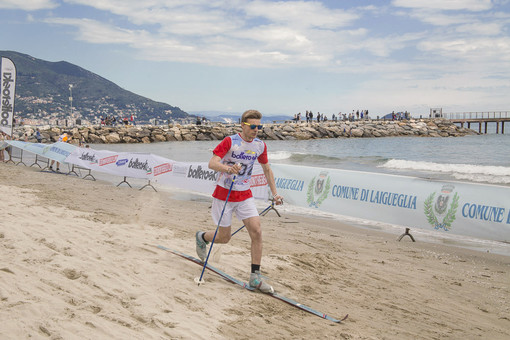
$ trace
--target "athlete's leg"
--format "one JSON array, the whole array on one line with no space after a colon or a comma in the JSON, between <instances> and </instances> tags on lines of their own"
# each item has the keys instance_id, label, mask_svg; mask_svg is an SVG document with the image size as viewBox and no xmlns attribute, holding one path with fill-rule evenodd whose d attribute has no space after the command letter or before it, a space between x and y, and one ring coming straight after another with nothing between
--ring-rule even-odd
<instances>
[{"instance_id":1,"label":"athlete's leg","mask_svg":"<svg viewBox=\"0 0 510 340\"><path fill-rule=\"evenodd\" d=\"M215 242L220 243L228 243L231 237L231 223L233 211L236 209L238 202L228 202L225 206L225 201L214 199L211 208L211 213L214 223L219 226L215 241ZM205 233L203 237L206 242L211 242L215 234L215 230L213 230Z\"/></svg>"},{"instance_id":2,"label":"athlete's leg","mask_svg":"<svg viewBox=\"0 0 510 340\"><path fill-rule=\"evenodd\" d=\"M252 264L259 265L261 264L262 252L263 245L262 240L262 236L261 225L259 216L252 216L254 217L247 218L243 220L244 225L245 225L251 239L251 256Z\"/></svg>"},{"instance_id":3,"label":"athlete's leg","mask_svg":"<svg viewBox=\"0 0 510 340\"><path fill-rule=\"evenodd\" d=\"M223 244L224 243L228 243L231 237L231 226L226 227L220 226L218 229L218 231L215 239L215 243L219 243ZM205 241L210 243L213 239L215 231L207 231L209 232L205 232L204 237Z\"/></svg>"}]
</instances>

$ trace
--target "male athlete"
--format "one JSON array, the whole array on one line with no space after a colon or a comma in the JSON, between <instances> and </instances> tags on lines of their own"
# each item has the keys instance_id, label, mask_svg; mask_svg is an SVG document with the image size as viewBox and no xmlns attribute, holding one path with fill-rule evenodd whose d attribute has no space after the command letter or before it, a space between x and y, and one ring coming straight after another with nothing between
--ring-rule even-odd
<instances>
[{"instance_id":1,"label":"male athlete","mask_svg":"<svg viewBox=\"0 0 510 340\"><path fill-rule=\"evenodd\" d=\"M283 204L283 197L277 194L274 175L268 162L266 143L256 137L258 132L262 127L261 123L262 114L255 110L249 110L243 113L241 120L241 133L226 137L213 151L213 155L209 162L209 168L219 172L216 189L213 194L213 201L211 214L214 222L217 226L235 175L235 180L222 217L215 240L216 243L228 243L231 237L231 221L234 211L238 219L242 220L248 231L251 241L251 272L249 285L265 293L274 293L274 288L262 279L260 271L262 252L262 235L260 219L250 187L250 180L256 159L260 163L274 199L277 205ZM198 231L196 235L196 249L199 257L203 262L207 255L207 244L213 240L215 231L202 232Z\"/></svg>"}]
</instances>

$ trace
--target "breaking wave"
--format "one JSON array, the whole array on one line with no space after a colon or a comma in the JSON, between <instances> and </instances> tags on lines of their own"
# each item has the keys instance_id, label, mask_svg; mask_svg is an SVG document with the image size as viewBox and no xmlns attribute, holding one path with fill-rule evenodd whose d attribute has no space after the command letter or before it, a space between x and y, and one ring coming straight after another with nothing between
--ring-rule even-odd
<instances>
[{"instance_id":1,"label":"breaking wave","mask_svg":"<svg viewBox=\"0 0 510 340\"><path fill-rule=\"evenodd\" d=\"M510 167L500 166L479 165L469 164L446 164L422 161L416 161L392 159L379 166L386 169L407 170L407 171L411 170L425 172L438 173L447 174L457 179L475 182L480 182L496 184L510 184Z\"/></svg>"}]
</instances>

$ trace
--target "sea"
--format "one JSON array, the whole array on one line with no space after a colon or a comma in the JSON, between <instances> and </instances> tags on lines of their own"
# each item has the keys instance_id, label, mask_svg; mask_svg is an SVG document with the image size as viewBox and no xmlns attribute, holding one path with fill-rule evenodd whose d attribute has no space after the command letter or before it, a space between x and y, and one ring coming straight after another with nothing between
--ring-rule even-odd
<instances>
[{"instance_id":1,"label":"sea","mask_svg":"<svg viewBox=\"0 0 510 340\"><path fill-rule=\"evenodd\" d=\"M510 187L510 134L497 134L489 129L487 134L458 137L429 138L425 137L346 138L336 139L267 141L269 162L323 168L351 170L369 173L381 173L416 177L426 179L480 183ZM130 152L151 153L177 161L200 162L208 162L218 141L179 141L148 144L103 144L91 145L93 149ZM412 233L415 238L430 242L435 242L510 256L510 243L491 241L418 229L413 229ZM295 214L303 214L320 218L335 219L358 227L378 230L398 235L402 233L404 226L395 225L321 212L314 209L307 209L286 205L283 211ZM167 188L177 199L190 200L211 200L208 196ZM121 182L118 178L113 179L107 176L106 180Z\"/></svg>"}]
</instances>

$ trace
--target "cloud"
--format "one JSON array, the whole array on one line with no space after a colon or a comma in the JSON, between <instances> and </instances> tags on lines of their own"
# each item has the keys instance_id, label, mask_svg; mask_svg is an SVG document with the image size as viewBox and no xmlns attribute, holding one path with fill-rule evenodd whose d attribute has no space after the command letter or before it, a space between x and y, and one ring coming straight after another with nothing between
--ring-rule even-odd
<instances>
[{"instance_id":1,"label":"cloud","mask_svg":"<svg viewBox=\"0 0 510 340\"><path fill-rule=\"evenodd\" d=\"M161 40L144 30L135 30L119 28L109 24L90 19L51 18L47 18L44 22L51 24L74 26L78 29L78 39L86 42L100 44L126 44L132 47L141 49L152 48L171 49L184 51L193 49L194 47L182 45L175 41L169 39Z\"/></svg>"},{"instance_id":2,"label":"cloud","mask_svg":"<svg viewBox=\"0 0 510 340\"><path fill-rule=\"evenodd\" d=\"M260 1L170 1L154 0L149 3L129 0L66 0L66 2L90 6L103 11L108 11L135 24L130 26L118 24L123 21L114 19L107 24L88 19L76 19L56 18L46 20L54 24L63 24L77 27L79 39L92 43L124 43L138 50L140 56L144 55L149 59L196 62L221 66L260 67L269 67L294 65L309 66L318 66L328 64L333 58L333 52L341 43L350 44L353 34L359 36L363 29L340 31L340 27L351 25L360 15L341 10L330 10L319 2L293 1L282 2ZM193 51L193 53L177 54L183 51ZM332 38L336 43L329 47ZM150 44L150 50L144 47Z\"/></svg>"},{"instance_id":3,"label":"cloud","mask_svg":"<svg viewBox=\"0 0 510 340\"><path fill-rule=\"evenodd\" d=\"M359 19L359 15L354 12L328 8L319 2L293 1L259 1L250 2L243 8L249 17L260 17L265 18L275 23L282 23L294 27L311 27L327 29L333 29L351 25L355 20Z\"/></svg>"},{"instance_id":4,"label":"cloud","mask_svg":"<svg viewBox=\"0 0 510 340\"><path fill-rule=\"evenodd\" d=\"M7 9L14 9L30 11L34 11L44 9L51 9L55 8L59 6L55 1L51 0L0 0L0 8Z\"/></svg>"},{"instance_id":5,"label":"cloud","mask_svg":"<svg viewBox=\"0 0 510 340\"><path fill-rule=\"evenodd\" d=\"M466 33L479 36L498 35L503 33L504 24L499 22L474 22L467 24L463 25L459 25L456 29L457 32L462 33Z\"/></svg>"},{"instance_id":6,"label":"cloud","mask_svg":"<svg viewBox=\"0 0 510 340\"><path fill-rule=\"evenodd\" d=\"M479 11L483 11L491 9L493 5L491 0L393 0L392 5L397 7L414 8L428 9L441 10L456 10Z\"/></svg>"},{"instance_id":7,"label":"cloud","mask_svg":"<svg viewBox=\"0 0 510 340\"><path fill-rule=\"evenodd\" d=\"M501 12L477 14L471 12L487 2L470 0L462 1L468 11L441 12L461 6L459 1L406 1L407 7L392 12L390 7L384 7L385 20L396 20L405 14L422 21L425 25L417 25L415 31L381 30L370 22L371 18L380 18L374 5L346 10L329 9L322 2L310 1L185 0L181 1L153 0L149 2L129 0L64 0L69 3L82 4L113 13L108 22L90 19L50 18L45 22L77 28L68 31L79 39L88 43L125 45L134 50L138 59L194 63L225 67L256 68L282 68L299 67L330 72L368 76L376 75L382 79L391 79L415 81L437 78L450 71L453 63L461 73L469 72L475 62L482 73L501 76L501 64L506 65L510 54L508 37L502 35L509 17ZM402 2L395 0L392 4L401 6Z\"/></svg>"},{"instance_id":8,"label":"cloud","mask_svg":"<svg viewBox=\"0 0 510 340\"><path fill-rule=\"evenodd\" d=\"M480 37L463 37L465 38L447 39L436 38L423 41L417 47L423 51L438 54L448 58L459 58L466 61L483 61L489 70L494 67L500 68L502 65L492 64L489 61L495 61L506 62L510 61L510 37L498 37L494 38Z\"/></svg>"},{"instance_id":9,"label":"cloud","mask_svg":"<svg viewBox=\"0 0 510 340\"><path fill-rule=\"evenodd\" d=\"M409 13L407 12L399 12L398 15L403 16L410 16L419 20L424 23L426 23L435 26L442 26L444 27L462 24L469 24L476 20L476 16L471 15L464 13L460 14L456 14L444 13L434 11L428 10L414 10Z\"/></svg>"},{"instance_id":10,"label":"cloud","mask_svg":"<svg viewBox=\"0 0 510 340\"><path fill-rule=\"evenodd\" d=\"M139 26L146 25L157 27L162 31L175 34L198 34L211 35L238 28L239 20L233 4L237 1L218 1L212 0L208 1L202 0L177 1L159 0L146 1L120 0L65 0L68 2L91 7L102 11L106 11L126 19L132 23Z\"/></svg>"}]
</instances>

